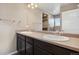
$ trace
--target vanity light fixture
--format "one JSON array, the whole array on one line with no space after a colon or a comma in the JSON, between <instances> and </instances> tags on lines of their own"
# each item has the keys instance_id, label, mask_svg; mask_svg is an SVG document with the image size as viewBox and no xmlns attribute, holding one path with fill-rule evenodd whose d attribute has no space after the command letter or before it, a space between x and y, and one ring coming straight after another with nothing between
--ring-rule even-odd
<instances>
[{"instance_id":1,"label":"vanity light fixture","mask_svg":"<svg viewBox=\"0 0 79 59\"><path fill-rule=\"evenodd\" d=\"M27 6L28 8L32 8L33 9L38 7L38 5L33 3L29 3Z\"/></svg>"}]
</instances>

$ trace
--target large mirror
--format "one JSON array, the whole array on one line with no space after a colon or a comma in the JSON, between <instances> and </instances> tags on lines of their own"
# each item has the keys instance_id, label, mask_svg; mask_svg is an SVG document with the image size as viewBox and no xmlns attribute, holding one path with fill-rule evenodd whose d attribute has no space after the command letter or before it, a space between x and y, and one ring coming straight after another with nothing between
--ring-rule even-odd
<instances>
[{"instance_id":1,"label":"large mirror","mask_svg":"<svg viewBox=\"0 0 79 59\"><path fill-rule=\"evenodd\" d=\"M62 5L61 3L61 8L59 9L61 9L62 23L62 29L65 33L78 34L79 34L79 3L63 3Z\"/></svg>"},{"instance_id":2,"label":"large mirror","mask_svg":"<svg viewBox=\"0 0 79 59\"><path fill-rule=\"evenodd\" d=\"M39 7L43 10L42 17L42 31L60 31L61 29L61 24L60 11L60 3L46 3L44 4L40 4Z\"/></svg>"},{"instance_id":3,"label":"large mirror","mask_svg":"<svg viewBox=\"0 0 79 59\"><path fill-rule=\"evenodd\" d=\"M52 11L51 15L50 17L49 13L42 13L42 21L43 19L42 24L43 24L42 29L44 31L63 31L65 33L75 34L79 34L79 3L60 3L60 9L60 13L57 13L55 12L59 10L55 10L55 11L54 15ZM56 9L59 8L57 6L59 5L59 4L54 7L56 7L58 8L54 8ZM53 8L52 10L54 11ZM49 9L49 11L50 11L50 10Z\"/></svg>"},{"instance_id":4,"label":"large mirror","mask_svg":"<svg viewBox=\"0 0 79 59\"><path fill-rule=\"evenodd\" d=\"M42 30L45 31L61 31L61 21L60 14L55 15L51 15L51 16L45 13L43 13L42 16L42 22L43 26L42 24Z\"/></svg>"}]
</instances>

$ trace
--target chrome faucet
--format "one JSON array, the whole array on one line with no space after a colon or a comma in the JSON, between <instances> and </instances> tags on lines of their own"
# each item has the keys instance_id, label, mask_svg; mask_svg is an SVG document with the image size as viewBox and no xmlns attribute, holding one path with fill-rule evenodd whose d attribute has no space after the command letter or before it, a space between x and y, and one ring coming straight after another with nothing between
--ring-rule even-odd
<instances>
[{"instance_id":1,"label":"chrome faucet","mask_svg":"<svg viewBox=\"0 0 79 59\"><path fill-rule=\"evenodd\" d=\"M57 34L61 36L62 36L64 32L63 31L62 29L61 31L57 31Z\"/></svg>"}]
</instances>

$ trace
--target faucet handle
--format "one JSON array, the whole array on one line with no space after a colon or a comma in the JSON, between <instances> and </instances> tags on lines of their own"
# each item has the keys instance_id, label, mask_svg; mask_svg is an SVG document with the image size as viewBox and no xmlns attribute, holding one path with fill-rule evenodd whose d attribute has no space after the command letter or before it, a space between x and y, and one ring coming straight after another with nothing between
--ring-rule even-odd
<instances>
[{"instance_id":1,"label":"faucet handle","mask_svg":"<svg viewBox=\"0 0 79 59\"><path fill-rule=\"evenodd\" d=\"M60 33L62 36L64 32L64 30L61 30Z\"/></svg>"}]
</instances>

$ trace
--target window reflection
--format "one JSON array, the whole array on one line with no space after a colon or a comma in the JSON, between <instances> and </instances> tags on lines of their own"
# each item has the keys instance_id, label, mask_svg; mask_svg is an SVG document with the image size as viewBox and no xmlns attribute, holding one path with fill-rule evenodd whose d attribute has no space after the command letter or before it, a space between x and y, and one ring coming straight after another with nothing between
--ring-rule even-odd
<instances>
[{"instance_id":1,"label":"window reflection","mask_svg":"<svg viewBox=\"0 0 79 59\"><path fill-rule=\"evenodd\" d=\"M60 23L60 15L56 15L54 16L55 24L55 31L60 31L60 26L61 28Z\"/></svg>"},{"instance_id":2,"label":"window reflection","mask_svg":"<svg viewBox=\"0 0 79 59\"><path fill-rule=\"evenodd\" d=\"M56 26L60 26L60 18L55 18L55 24Z\"/></svg>"},{"instance_id":3,"label":"window reflection","mask_svg":"<svg viewBox=\"0 0 79 59\"><path fill-rule=\"evenodd\" d=\"M60 15L51 15L51 16L45 13L42 14L42 20L43 18L42 23L42 30L47 31L60 31L61 29L61 22Z\"/></svg>"},{"instance_id":4,"label":"window reflection","mask_svg":"<svg viewBox=\"0 0 79 59\"><path fill-rule=\"evenodd\" d=\"M49 30L52 31L60 31L60 15L52 15L54 16L50 19L49 20Z\"/></svg>"},{"instance_id":5,"label":"window reflection","mask_svg":"<svg viewBox=\"0 0 79 59\"><path fill-rule=\"evenodd\" d=\"M54 19L52 18L53 19L49 19L49 25L50 27L54 27Z\"/></svg>"}]
</instances>

